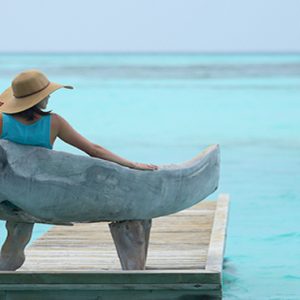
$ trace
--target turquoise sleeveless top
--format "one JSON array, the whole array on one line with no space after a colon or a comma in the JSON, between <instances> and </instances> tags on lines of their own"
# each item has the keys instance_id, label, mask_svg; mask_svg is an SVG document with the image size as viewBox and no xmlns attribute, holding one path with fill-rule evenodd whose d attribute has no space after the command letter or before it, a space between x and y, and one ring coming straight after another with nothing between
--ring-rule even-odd
<instances>
[{"instance_id":1,"label":"turquoise sleeveless top","mask_svg":"<svg viewBox=\"0 0 300 300\"><path fill-rule=\"evenodd\" d=\"M2 129L2 133L0 137L1 139L5 139L17 143L28 145L44 147L50 149L54 148L53 147L50 142L51 122L51 115L42 116L39 120L32 124L26 125L20 122L10 115L8 114L2 113L3 124Z\"/></svg>"}]
</instances>

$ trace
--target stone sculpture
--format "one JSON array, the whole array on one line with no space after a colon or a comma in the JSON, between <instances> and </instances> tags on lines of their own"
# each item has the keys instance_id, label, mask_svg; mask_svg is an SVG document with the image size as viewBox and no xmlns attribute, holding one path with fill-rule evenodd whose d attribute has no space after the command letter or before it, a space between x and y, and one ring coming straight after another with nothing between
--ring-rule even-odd
<instances>
[{"instance_id":1,"label":"stone sculpture","mask_svg":"<svg viewBox=\"0 0 300 300\"><path fill-rule=\"evenodd\" d=\"M61 225L70 225L77 222L90 222L111 221L110 228L123 269L143 269L145 265L152 218L171 214L189 207L204 199L217 189L219 178L219 145L211 145L190 161L179 164L160 165L157 171L148 171L131 169L112 162L81 155L76 155L60 151L51 150L44 148L18 144L5 140L0 140L0 218L7 221L6 227L9 234L1 250L0 265L0 270L14 270L20 267L25 260L24 249L30 239L34 223L43 223ZM137 253L134 260L128 253L134 250Z\"/></svg>"}]
</instances>

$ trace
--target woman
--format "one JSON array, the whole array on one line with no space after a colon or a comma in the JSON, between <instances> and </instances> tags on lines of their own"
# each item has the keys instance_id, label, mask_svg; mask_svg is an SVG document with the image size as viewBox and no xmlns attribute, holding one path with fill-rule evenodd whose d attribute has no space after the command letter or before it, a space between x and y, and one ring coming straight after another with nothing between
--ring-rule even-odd
<instances>
[{"instance_id":1,"label":"woman","mask_svg":"<svg viewBox=\"0 0 300 300\"><path fill-rule=\"evenodd\" d=\"M69 123L64 118L57 114L43 111L46 107L51 93L61 88L73 89L73 87L50 82L44 74L37 70L30 70L18 74L12 82L12 85L0 95L0 125L0 138L9 140L13 142L35 146L39 146L51 149L57 137L69 144L76 147L91 156L111 161L127 167L142 170L154 170L158 168L156 165L138 163L129 161L88 140L75 131Z\"/></svg>"}]
</instances>

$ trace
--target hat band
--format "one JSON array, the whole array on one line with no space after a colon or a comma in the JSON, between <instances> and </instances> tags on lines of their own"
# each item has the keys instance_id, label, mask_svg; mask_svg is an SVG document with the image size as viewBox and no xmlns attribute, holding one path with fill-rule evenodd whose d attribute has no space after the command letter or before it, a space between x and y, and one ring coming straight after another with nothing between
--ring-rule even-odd
<instances>
[{"instance_id":1,"label":"hat band","mask_svg":"<svg viewBox=\"0 0 300 300\"><path fill-rule=\"evenodd\" d=\"M40 92L47 88L50 84L50 82L48 82L46 86L39 90L32 93L30 93L25 95L19 96L15 96L14 94L15 98L22 98L30 96Z\"/></svg>"}]
</instances>

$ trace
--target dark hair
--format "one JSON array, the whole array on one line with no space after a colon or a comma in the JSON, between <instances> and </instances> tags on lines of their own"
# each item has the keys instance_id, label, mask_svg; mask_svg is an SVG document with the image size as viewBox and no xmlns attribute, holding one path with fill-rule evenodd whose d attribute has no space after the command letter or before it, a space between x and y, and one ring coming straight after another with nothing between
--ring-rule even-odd
<instances>
[{"instance_id":1,"label":"dark hair","mask_svg":"<svg viewBox=\"0 0 300 300\"><path fill-rule=\"evenodd\" d=\"M51 115L50 114L52 110L48 111L43 111L39 108L37 104L35 106L31 107L30 108L20 112L11 114L11 115L16 116L24 117L25 118L29 121L34 120L34 117L35 113L36 113L42 116L49 115Z\"/></svg>"}]
</instances>

